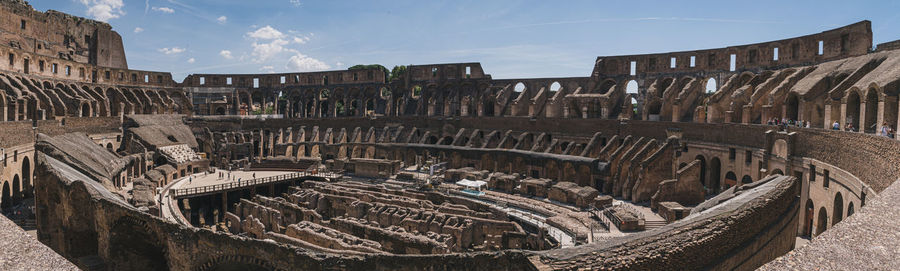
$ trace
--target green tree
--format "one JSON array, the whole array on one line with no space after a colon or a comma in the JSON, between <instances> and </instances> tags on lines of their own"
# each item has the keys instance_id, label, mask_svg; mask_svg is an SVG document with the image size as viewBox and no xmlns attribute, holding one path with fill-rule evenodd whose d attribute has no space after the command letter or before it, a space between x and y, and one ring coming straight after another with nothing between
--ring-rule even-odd
<instances>
[{"instance_id":1,"label":"green tree","mask_svg":"<svg viewBox=\"0 0 900 271\"><path fill-rule=\"evenodd\" d=\"M391 71L390 74L390 78L389 76L388 82L401 78L406 72L407 71L407 67L403 65L398 65L400 66L394 66Z\"/></svg>"}]
</instances>

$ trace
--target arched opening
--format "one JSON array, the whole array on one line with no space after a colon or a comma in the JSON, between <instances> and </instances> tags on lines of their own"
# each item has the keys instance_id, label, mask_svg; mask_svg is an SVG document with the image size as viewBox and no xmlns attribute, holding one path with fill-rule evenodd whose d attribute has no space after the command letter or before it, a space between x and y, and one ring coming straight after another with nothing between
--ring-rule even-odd
<instances>
[{"instance_id":1,"label":"arched opening","mask_svg":"<svg viewBox=\"0 0 900 271\"><path fill-rule=\"evenodd\" d=\"M852 201L848 204L847 213L847 217L851 216L854 212L854 205Z\"/></svg>"},{"instance_id":2,"label":"arched opening","mask_svg":"<svg viewBox=\"0 0 900 271\"><path fill-rule=\"evenodd\" d=\"M226 113L226 111L224 107L220 107L216 109L216 115L225 115Z\"/></svg>"},{"instance_id":3,"label":"arched opening","mask_svg":"<svg viewBox=\"0 0 900 271\"><path fill-rule=\"evenodd\" d=\"M865 110L866 108L864 126L859 128L869 133L875 133L877 126L877 115L879 103L878 102L878 95L876 89L869 89L869 90L866 96L866 103ZM838 216L834 216L835 218Z\"/></svg>"},{"instance_id":4,"label":"arched opening","mask_svg":"<svg viewBox=\"0 0 900 271\"><path fill-rule=\"evenodd\" d=\"M12 184L12 202L13 204L17 204L22 201L21 185L21 181L19 175L14 175L14 176Z\"/></svg>"},{"instance_id":5,"label":"arched opening","mask_svg":"<svg viewBox=\"0 0 900 271\"><path fill-rule=\"evenodd\" d=\"M24 157L22 165L22 177L24 194L25 198L33 198L32 174L30 162L29 157Z\"/></svg>"},{"instance_id":6,"label":"arched opening","mask_svg":"<svg viewBox=\"0 0 900 271\"><path fill-rule=\"evenodd\" d=\"M494 108L494 103L490 100L485 100L483 103L483 115L486 116L493 116L495 115Z\"/></svg>"},{"instance_id":7,"label":"arched opening","mask_svg":"<svg viewBox=\"0 0 900 271\"><path fill-rule=\"evenodd\" d=\"M749 184L753 182L752 178L748 175L744 175L741 180L741 183L744 184Z\"/></svg>"},{"instance_id":8,"label":"arched opening","mask_svg":"<svg viewBox=\"0 0 900 271\"><path fill-rule=\"evenodd\" d=\"M661 108L662 106L660 101L659 100L655 100L649 104L647 113L648 115L648 120L655 121L659 121L660 119Z\"/></svg>"},{"instance_id":9,"label":"arched opening","mask_svg":"<svg viewBox=\"0 0 900 271\"><path fill-rule=\"evenodd\" d=\"M838 223L842 221L843 215L843 201L842 196L840 192L836 193L835 198L833 203L832 224L833 225Z\"/></svg>"},{"instance_id":10,"label":"arched opening","mask_svg":"<svg viewBox=\"0 0 900 271\"><path fill-rule=\"evenodd\" d=\"M561 85L559 82L554 82L550 85L550 89L548 89L552 92L555 92L560 90L562 86Z\"/></svg>"},{"instance_id":11,"label":"arched opening","mask_svg":"<svg viewBox=\"0 0 900 271\"><path fill-rule=\"evenodd\" d=\"M106 145L106 149L111 152L114 152L113 145L111 143L107 143Z\"/></svg>"},{"instance_id":12,"label":"arched opening","mask_svg":"<svg viewBox=\"0 0 900 271\"><path fill-rule=\"evenodd\" d=\"M784 175L783 171L780 169L775 169L775 171L774 169L770 175ZM750 176L746 176L744 177L748 177Z\"/></svg>"},{"instance_id":13,"label":"arched opening","mask_svg":"<svg viewBox=\"0 0 900 271\"><path fill-rule=\"evenodd\" d=\"M0 197L0 208L5 209L6 209L12 206L12 194L9 182L4 182L3 184L2 193L2 197Z\"/></svg>"},{"instance_id":14,"label":"arched opening","mask_svg":"<svg viewBox=\"0 0 900 271\"><path fill-rule=\"evenodd\" d=\"M521 82L518 82L514 87L514 91L517 93L522 93L526 88L525 84Z\"/></svg>"},{"instance_id":15,"label":"arched opening","mask_svg":"<svg viewBox=\"0 0 900 271\"><path fill-rule=\"evenodd\" d=\"M365 108L365 112L363 112L367 115L374 114L376 108L375 107L375 103L373 99L370 99L366 101Z\"/></svg>"},{"instance_id":16,"label":"arched opening","mask_svg":"<svg viewBox=\"0 0 900 271\"><path fill-rule=\"evenodd\" d=\"M700 176L699 180L702 186L703 185L707 190L711 189L706 185L710 182L707 181L707 165L705 157L701 155L696 155L695 160L700 160Z\"/></svg>"},{"instance_id":17,"label":"arched opening","mask_svg":"<svg viewBox=\"0 0 900 271\"><path fill-rule=\"evenodd\" d=\"M727 189L737 184L737 179L736 174L730 171L726 173L725 178L725 189Z\"/></svg>"},{"instance_id":18,"label":"arched opening","mask_svg":"<svg viewBox=\"0 0 900 271\"><path fill-rule=\"evenodd\" d=\"M799 120L799 99L796 93L791 92L789 95L787 100L785 104L785 114L784 118L786 118L789 120Z\"/></svg>"},{"instance_id":19,"label":"arched opening","mask_svg":"<svg viewBox=\"0 0 900 271\"><path fill-rule=\"evenodd\" d=\"M111 269L120 270L164 270L169 268L166 257L165 246L163 246L149 229L136 219L127 216L121 218L111 227L109 237L111 264Z\"/></svg>"},{"instance_id":20,"label":"arched opening","mask_svg":"<svg viewBox=\"0 0 900 271\"><path fill-rule=\"evenodd\" d=\"M806 203L805 214L805 219L803 223L803 236L808 237L812 237L812 231L814 214L815 210L814 205L811 199L808 199Z\"/></svg>"},{"instance_id":21,"label":"arched opening","mask_svg":"<svg viewBox=\"0 0 900 271\"><path fill-rule=\"evenodd\" d=\"M81 107L81 117L89 117L91 116L90 107L87 103L83 103Z\"/></svg>"},{"instance_id":22,"label":"arched opening","mask_svg":"<svg viewBox=\"0 0 900 271\"><path fill-rule=\"evenodd\" d=\"M720 177L721 179L721 163L717 156L710 161L709 180L707 187L710 188L713 194L716 194L720 192L721 184Z\"/></svg>"},{"instance_id":23,"label":"arched opening","mask_svg":"<svg viewBox=\"0 0 900 271\"><path fill-rule=\"evenodd\" d=\"M328 106L327 101L322 101L321 100L319 109L320 109L319 117L327 117L328 115Z\"/></svg>"},{"instance_id":24,"label":"arched opening","mask_svg":"<svg viewBox=\"0 0 900 271\"><path fill-rule=\"evenodd\" d=\"M705 93L715 93L718 89L717 82L715 78L709 78L707 81L705 90L706 89Z\"/></svg>"},{"instance_id":25,"label":"arched opening","mask_svg":"<svg viewBox=\"0 0 900 271\"><path fill-rule=\"evenodd\" d=\"M336 116L344 116L346 111L345 112L344 102L342 101L336 101L335 104L335 108Z\"/></svg>"},{"instance_id":26,"label":"arched opening","mask_svg":"<svg viewBox=\"0 0 900 271\"><path fill-rule=\"evenodd\" d=\"M631 80L627 82L626 87L626 93L629 94L638 94L639 92L639 87L637 82L635 81L637 80Z\"/></svg>"},{"instance_id":27,"label":"arched opening","mask_svg":"<svg viewBox=\"0 0 900 271\"><path fill-rule=\"evenodd\" d=\"M860 98L857 92L851 89L849 95L847 99L846 110L846 115L845 126L852 126L853 130L858 131L858 127L860 111Z\"/></svg>"},{"instance_id":28,"label":"arched opening","mask_svg":"<svg viewBox=\"0 0 900 271\"><path fill-rule=\"evenodd\" d=\"M416 99L420 97L422 93L422 87L418 85L416 85L412 87L411 92L412 96L411 97Z\"/></svg>"},{"instance_id":29,"label":"arched opening","mask_svg":"<svg viewBox=\"0 0 900 271\"><path fill-rule=\"evenodd\" d=\"M820 234L826 230L828 226L827 223L827 212L825 208L826 207L821 207L819 211L816 227L815 231L815 235L819 235Z\"/></svg>"}]
</instances>

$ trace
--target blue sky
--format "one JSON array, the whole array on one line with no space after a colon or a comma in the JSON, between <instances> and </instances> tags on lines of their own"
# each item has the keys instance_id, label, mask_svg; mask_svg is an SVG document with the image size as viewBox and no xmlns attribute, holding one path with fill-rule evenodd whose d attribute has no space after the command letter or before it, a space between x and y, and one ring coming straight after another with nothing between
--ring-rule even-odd
<instances>
[{"instance_id":1,"label":"blue sky","mask_svg":"<svg viewBox=\"0 0 900 271\"><path fill-rule=\"evenodd\" d=\"M900 1L750 1L730 3L726 1L484 1L464 0L450 1L396 0L387 1L289 0L31 0L36 10L51 9L108 22L123 36L130 69L172 72L177 81L192 73L267 73L343 69L356 64L382 64L389 68L396 65L463 62L481 62L486 72L498 78L589 76L596 56L636 54L712 48L773 40L814 33L867 19L872 21L875 43L900 39Z\"/></svg>"}]
</instances>

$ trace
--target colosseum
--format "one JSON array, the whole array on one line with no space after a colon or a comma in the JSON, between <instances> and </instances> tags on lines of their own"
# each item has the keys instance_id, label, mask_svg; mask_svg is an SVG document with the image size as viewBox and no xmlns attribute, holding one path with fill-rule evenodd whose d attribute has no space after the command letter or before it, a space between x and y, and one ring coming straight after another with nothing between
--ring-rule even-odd
<instances>
[{"instance_id":1,"label":"colosseum","mask_svg":"<svg viewBox=\"0 0 900 271\"><path fill-rule=\"evenodd\" d=\"M22 0L1 0L0 51L9 58L0 62L0 206L0 270L769 270L888 270L900 268L900 211L892 204L900 201L900 145L893 132L900 124L900 40L874 45L870 20L799 37L722 48L640 55L599 56L588 77L495 79L478 62L410 65L390 71L378 65L317 72L248 74L192 74L177 83L171 73L129 69L121 36L109 24L53 11L39 12Z\"/></svg>"}]
</instances>

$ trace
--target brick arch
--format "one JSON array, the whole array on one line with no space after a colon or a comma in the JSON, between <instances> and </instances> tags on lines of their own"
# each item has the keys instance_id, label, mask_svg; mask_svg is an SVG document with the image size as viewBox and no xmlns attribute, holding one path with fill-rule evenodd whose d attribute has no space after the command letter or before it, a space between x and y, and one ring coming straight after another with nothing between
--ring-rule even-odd
<instances>
[{"instance_id":1,"label":"brick arch","mask_svg":"<svg viewBox=\"0 0 900 271\"><path fill-rule=\"evenodd\" d=\"M210 260L192 269L199 271L215 271L238 270L273 270L280 271L285 270L277 268L267 261L252 256L244 255L226 255L224 256L220 256Z\"/></svg>"}]
</instances>

